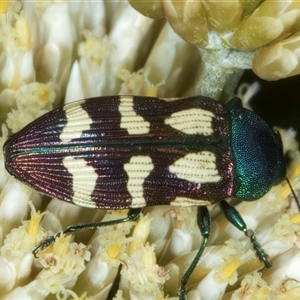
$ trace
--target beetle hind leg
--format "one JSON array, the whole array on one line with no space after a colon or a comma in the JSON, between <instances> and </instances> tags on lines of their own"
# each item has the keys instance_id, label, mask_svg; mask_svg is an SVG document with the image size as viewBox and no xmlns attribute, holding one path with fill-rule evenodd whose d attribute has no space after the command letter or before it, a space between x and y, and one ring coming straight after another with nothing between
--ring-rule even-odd
<instances>
[{"instance_id":1,"label":"beetle hind leg","mask_svg":"<svg viewBox=\"0 0 300 300\"><path fill-rule=\"evenodd\" d=\"M90 229L94 229L99 227L103 227L127 222L127 221L134 220L138 218L143 209L144 208L130 208L126 217L119 219L100 222L97 222L85 224L72 225L67 227L64 231L56 233L57 234L52 235L37 245L32 252L36 258L37 253L40 251L44 250L54 243L56 238L62 235L70 234L79 231Z\"/></svg>"}]
</instances>

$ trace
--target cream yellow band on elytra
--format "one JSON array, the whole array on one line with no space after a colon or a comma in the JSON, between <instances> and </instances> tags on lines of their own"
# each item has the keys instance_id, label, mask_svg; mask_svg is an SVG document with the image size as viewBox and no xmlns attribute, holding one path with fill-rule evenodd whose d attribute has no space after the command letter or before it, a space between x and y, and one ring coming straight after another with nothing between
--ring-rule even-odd
<instances>
[{"instance_id":1,"label":"cream yellow band on elytra","mask_svg":"<svg viewBox=\"0 0 300 300\"><path fill-rule=\"evenodd\" d=\"M150 130L150 123L146 121L143 117L137 114L134 110L134 108L133 97L129 96L120 96L119 113L121 114L120 127L127 130L129 135L147 134Z\"/></svg>"},{"instance_id":2,"label":"cream yellow band on elytra","mask_svg":"<svg viewBox=\"0 0 300 300\"><path fill-rule=\"evenodd\" d=\"M214 153L207 151L203 151L196 153L190 153L179 159L169 166L169 171L174 174L179 178L195 183L200 183L217 182L221 180L221 177L217 168L216 163L216 157Z\"/></svg>"},{"instance_id":3,"label":"cream yellow band on elytra","mask_svg":"<svg viewBox=\"0 0 300 300\"><path fill-rule=\"evenodd\" d=\"M92 201L91 196L96 186L98 176L92 166L87 165L87 162L83 159L76 159L71 156L66 156L62 161L64 166L72 176L72 185L73 193L72 202L80 206L88 207L93 208L97 208L96 203Z\"/></svg>"},{"instance_id":4,"label":"cream yellow band on elytra","mask_svg":"<svg viewBox=\"0 0 300 300\"><path fill-rule=\"evenodd\" d=\"M127 189L132 197L132 202L130 206L134 208L137 207L143 207L147 205L146 201L144 197L144 191L143 184L145 180L149 175L154 168L151 158L148 156L133 156L128 163L124 164L124 168L128 175Z\"/></svg>"},{"instance_id":5,"label":"cream yellow band on elytra","mask_svg":"<svg viewBox=\"0 0 300 300\"><path fill-rule=\"evenodd\" d=\"M74 105L70 104L65 106L64 109L66 115L67 123L64 127L62 132L59 137L61 141L65 142L69 142L73 139L80 138L83 132L89 130L91 125L93 121L88 114L82 107L80 104L85 102L85 100L83 100L76 102L76 106L74 103Z\"/></svg>"},{"instance_id":6,"label":"cream yellow band on elytra","mask_svg":"<svg viewBox=\"0 0 300 300\"><path fill-rule=\"evenodd\" d=\"M214 114L210 111L198 108L193 108L184 110L174 113L169 117L165 121L165 125L169 125L177 130L182 132L186 134L198 134L206 136L212 135L214 132L212 124L212 119L213 121Z\"/></svg>"}]
</instances>

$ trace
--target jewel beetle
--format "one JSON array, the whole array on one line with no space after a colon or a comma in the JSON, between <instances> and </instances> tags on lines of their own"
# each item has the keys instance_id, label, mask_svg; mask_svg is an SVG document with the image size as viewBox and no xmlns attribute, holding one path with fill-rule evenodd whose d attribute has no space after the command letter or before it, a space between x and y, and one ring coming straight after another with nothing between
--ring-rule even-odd
<instances>
[{"instance_id":1,"label":"jewel beetle","mask_svg":"<svg viewBox=\"0 0 300 300\"><path fill-rule=\"evenodd\" d=\"M258 256L267 268L271 266L266 254L235 208L229 205L224 199L231 197L244 201L253 201L267 193L272 186L281 182L286 177L286 169L280 135L276 132L261 118L253 112L242 107L240 99L234 97L225 105L210 98L199 96L168 100L158 98L138 96L109 96L82 100L65 105L46 114L31 123L19 132L9 137L4 146L5 167L9 173L24 183L43 193L80 206L102 209L115 209L130 208L126 218L111 221L69 226L64 232L65 234L81 230L120 223L137 218L144 207L158 205L197 206L197 221L203 240L197 254L181 279L180 299L185 299L186 290L185 285L198 262L206 246L210 232L210 218L207 205L217 204L230 222L249 237ZM60 232L39 243L33 251L35 255L53 243Z\"/></svg>"}]
</instances>

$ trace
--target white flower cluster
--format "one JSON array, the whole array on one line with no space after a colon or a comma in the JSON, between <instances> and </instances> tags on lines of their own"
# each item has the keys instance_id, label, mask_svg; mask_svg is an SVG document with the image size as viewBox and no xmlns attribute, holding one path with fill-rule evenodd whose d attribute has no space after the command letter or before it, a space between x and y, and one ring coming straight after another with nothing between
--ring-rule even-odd
<instances>
[{"instance_id":1,"label":"white flower cluster","mask_svg":"<svg viewBox=\"0 0 300 300\"><path fill-rule=\"evenodd\" d=\"M205 48L211 48L210 36L214 31L218 34L223 42L215 49L227 48L233 52L235 57L237 55L242 57L244 51L254 51L251 57L255 56L252 67L255 73L262 78L268 80L275 80L295 75L300 73L300 57L299 53L300 41L299 25L300 9L300 4L298 0L285 1L269 0L262 1L258 0L248 1L233 0L229 1L225 0L213 1L215 0L184 0L180 1L174 0L154 0L144 1L128 0L133 7L143 14L154 19L162 18L166 18L177 34L190 43ZM248 67L251 68L251 61Z\"/></svg>"}]
</instances>

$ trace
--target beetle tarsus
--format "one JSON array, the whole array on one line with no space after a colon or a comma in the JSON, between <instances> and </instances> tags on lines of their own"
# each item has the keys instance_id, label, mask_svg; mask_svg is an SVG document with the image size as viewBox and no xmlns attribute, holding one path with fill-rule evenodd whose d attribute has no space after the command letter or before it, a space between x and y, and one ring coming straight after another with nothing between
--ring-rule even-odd
<instances>
[{"instance_id":1,"label":"beetle tarsus","mask_svg":"<svg viewBox=\"0 0 300 300\"><path fill-rule=\"evenodd\" d=\"M53 235L51 236L39 243L37 247L36 246L32 252L35 258L36 257L37 259L37 253L44 250L50 246L55 242L56 237L57 237L62 233L60 232Z\"/></svg>"},{"instance_id":2,"label":"beetle tarsus","mask_svg":"<svg viewBox=\"0 0 300 300\"><path fill-rule=\"evenodd\" d=\"M183 286L181 285L178 291L179 300L187 300L186 294L186 290L185 286Z\"/></svg>"},{"instance_id":3,"label":"beetle tarsus","mask_svg":"<svg viewBox=\"0 0 300 300\"><path fill-rule=\"evenodd\" d=\"M257 241L256 237L253 232L252 230L247 230L247 234L246 234L250 239L253 245L253 246L256 251L256 253L258 256L263 262L266 268L270 268L272 265L272 263L268 260L268 256L261 246L259 242Z\"/></svg>"}]
</instances>

